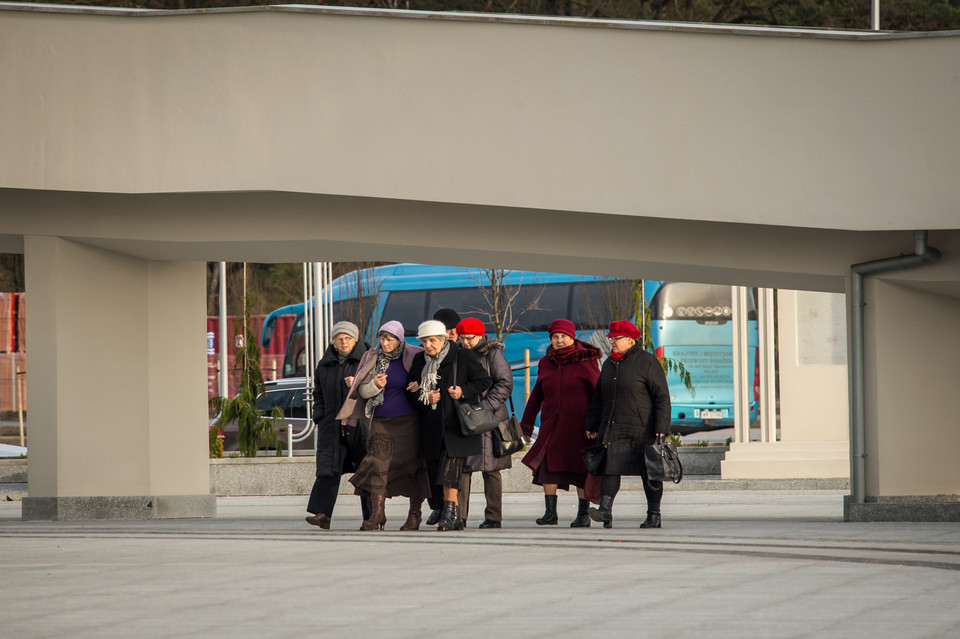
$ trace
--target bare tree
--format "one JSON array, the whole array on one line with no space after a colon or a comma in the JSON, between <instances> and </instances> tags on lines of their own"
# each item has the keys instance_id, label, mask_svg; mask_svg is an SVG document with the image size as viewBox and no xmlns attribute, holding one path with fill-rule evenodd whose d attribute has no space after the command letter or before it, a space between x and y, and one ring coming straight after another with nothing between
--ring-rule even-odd
<instances>
[{"instance_id":1,"label":"bare tree","mask_svg":"<svg viewBox=\"0 0 960 639\"><path fill-rule=\"evenodd\" d=\"M21 254L0 254L0 291L7 292L23 292L25 288L24 265L24 256Z\"/></svg>"},{"instance_id":2,"label":"bare tree","mask_svg":"<svg viewBox=\"0 0 960 639\"><path fill-rule=\"evenodd\" d=\"M355 270L356 278L348 284L349 288L347 295L342 297L337 308L338 316L333 319L337 321L344 320L352 322L358 326L361 337L365 335L368 327L378 303L379 296L382 289L382 280L377 278L375 267L382 263L372 262L358 262Z\"/></svg>"},{"instance_id":3,"label":"bare tree","mask_svg":"<svg viewBox=\"0 0 960 639\"><path fill-rule=\"evenodd\" d=\"M539 304L543 293L543 285L535 282L524 283L522 279L515 284L507 284L511 270L491 268L482 268L478 274L469 275L481 292L487 307L486 309L474 309L480 314L485 316L494 327L498 339L502 340L508 334L516 329L525 313L535 310L543 310Z\"/></svg>"},{"instance_id":4,"label":"bare tree","mask_svg":"<svg viewBox=\"0 0 960 639\"><path fill-rule=\"evenodd\" d=\"M594 286L583 288L583 307L586 314L585 321L592 326L603 326L606 322L618 319L632 318L641 330L641 346L650 353L654 351L651 332L652 323L650 309L645 305L644 284L643 279L618 279L616 280L597 280ZM695 391L690 375L682 361L666 357L657 357L666 374L676 373L686 388L694 395ZM597 344L605 354L609 355L611 348L609 341L604 339Z\"/></svg>"}]
</instances>

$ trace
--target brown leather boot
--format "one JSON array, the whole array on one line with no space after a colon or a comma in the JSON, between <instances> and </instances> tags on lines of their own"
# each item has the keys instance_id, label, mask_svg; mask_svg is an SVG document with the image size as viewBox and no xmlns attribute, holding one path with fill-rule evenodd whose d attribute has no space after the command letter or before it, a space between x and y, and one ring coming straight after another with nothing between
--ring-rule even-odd
<instances>
[{"instance_id":1,"label":"brown leather boot","mask_svg":"<svg viewBox=\"0 0 960 639\"><path fill-rule=\"evenodd\" d=\"M401 531L409 531L418 530L422 520L422 513L421 509L423 498L412 498L411 496L408 516L406 521L400 528Z\"/></svg>"},{"instance_id":2,"label":"brown leather boot","mask_svg":"<svg viewBox=\"0 0 960 639\"><path fill-rule=\"evenodd\" d=\"M363 521L359 531L369 531L378 529L383 530L386 522L385 511L385 495L371 494L371 512L370 519Z\"/></svg>"}]
</instances>

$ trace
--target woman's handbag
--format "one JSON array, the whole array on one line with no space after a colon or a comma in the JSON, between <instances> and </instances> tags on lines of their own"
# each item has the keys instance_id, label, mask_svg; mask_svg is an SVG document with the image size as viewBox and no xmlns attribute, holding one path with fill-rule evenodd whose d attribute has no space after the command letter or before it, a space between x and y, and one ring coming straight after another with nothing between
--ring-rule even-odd
<instances>
[{"instance_id":1,"label":"woman's handbag","mask_svg":"<svg viewBox=\"0 0 960 639\"><path fill-rule=\"evenodd\" d=\"M644 447L644 456L648 481L671 481L678 484L681 480L683 475L682 465L675 446L666 442L664 435L658 435L653 443Z\"/></svg>"},{"instance_id":2,"label":"woman's handbag","mask_svg":"<svg viewBox=\"0 0 960 639\"><path fill-rule=\"evenodd\" d=\"M460 402L456 402L457 409L461 427L461 431L464 436L473 436L482 434L496 429L499 425L499 420L494 411L489 408L482 402L475 405Z\"/></svg>"},{"instance_id":3,"label":"woman's handbag","mask_svg":"<svg viewBox=\"0 0 960 639\"><path fill-rule=\"evenodd\" d=\"M605 472L606 457L608 444L607 431L611 430L609 424L603 430L603 434L602 441L593 445L579 450L579 452L583 459L589 474L595 476L602 476Z\"/></svg>"},{"instance_id":4,"label":"woman's handbag","mask_svg":"<svg viewBox=\"0 0 960 639\"><path fill-rule=\"evenodd\" d=\"M511 455L522 450L525 446L518 420L515 416L513 406L512 397L509 398L511 413L509 419L499 424L497 428L492 431L493 435L493 455L498 458Z\"/></svg>"},{"instance_id":5,"label":"woman's handbag","mask_svg":"<svg viewBox=\"0 0 960 639\"><path fill-rule=\"evenodd\" d=\"M579 452L582 457L590 475L597 476L602 476L604 472L607 448L607 444L596 444L579 450Z\"/></svg>"},{"instance_id":6,"label":"woman's handbag","mask_svg":"<svg viewBox=\"0 0 960 639\"><path fill-rule=\"evenodd\" d=\"M457 414L461 427L461 431L464 436L473 436L494 430L499 426L499 419L494 412L482 400L476 404L472 405L459 401L454 401L457 409ZM457 378L457 361L455 357L453 367L453 380L455 385Z\"/></svg>"}]
</instances>

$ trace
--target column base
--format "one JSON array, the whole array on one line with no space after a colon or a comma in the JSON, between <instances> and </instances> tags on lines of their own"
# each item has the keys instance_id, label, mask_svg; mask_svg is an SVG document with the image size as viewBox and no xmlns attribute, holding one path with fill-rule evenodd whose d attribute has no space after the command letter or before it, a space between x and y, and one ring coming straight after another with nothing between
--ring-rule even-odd
<instances>
[{"instance_id":1,"label":"column base","mask_svg":"<svg viewBox=\"0 0 960 639\"><path fill-rule=\"evenodd\" d=\"M850 470L849 445L844 440L830 442L760 442L732 443L721 464L721 475L722 479L794 479L817 478L848 478Z\"/></svg>"},{"instance_id":2,"label":"column base","mask_svg":"<svg viewBox=\"0 0 960 639\"><path fill-rule=\"evenodd\" d=\"M216 496L211 494L193 495L59 497L24 497L22 501L22 520L74 521L79 520L144 520L178 518L203 518L216 516Z\"/></svg>"},{"instance_id":3,"label":"column base","mask_svg":"<svg viewBox=\"0 0 960 639\"><path fill-rule=\"evenodd\" d=\"M851 494L844 497L844 520L848 522L960 522L960 495L947 494L945 495L898 496L888 496L866 497L866 503L855 503Z\"/></svg>"}]
</instances>

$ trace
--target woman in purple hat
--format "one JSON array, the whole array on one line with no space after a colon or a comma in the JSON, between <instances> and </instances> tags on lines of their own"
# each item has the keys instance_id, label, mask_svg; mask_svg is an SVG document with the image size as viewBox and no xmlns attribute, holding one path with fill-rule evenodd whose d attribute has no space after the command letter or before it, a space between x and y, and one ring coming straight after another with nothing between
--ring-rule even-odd
<instances>
[{"instance_id":1,"label":"woman in purple hat","mask_svg":"<svg viewBox=\"0 0 960 639\"><path fill-rule=\"evenodd\" d=\"M533 483L543 487L545 499L545 514L535 522L539 525L558 525L557 489L569 490L570 484L576 487L579 502L577 515L570 527L589 527L591 521L588 515L589 501L585 492L587 470L579 451L589 445L583 424L599 373L600 349L576 338L575 325L567 319L556 319L548 327L551 343L539 364L538 377L526 405L521 422L525 438L530 439L538 412L541 420L538 438L522 461L533 470Z\"/></svg>"},{"instance_id":2,"label":"woman in purple hat","mask_svg":"<svg viewBox=\"0 0 960 639\"><path fill-rule=\"evenodd\" d=\"M630 321L611 322L607 336L611 344L611 354L603 365L584 425L591 439L607 442L607 447L599 508L590 508L589 514L592 519L603 523L604 528L612 528L612 503L620 487L621 475L641 476L647 503L647 516L640 528L661 528L660 504L663 491L662 482L649 482L643 453L645 445L651 443L656 435L665 435L669 428L671 417L670 395L664 371L657 358L642 348L640 330Z\"/></svg>"},{"instance_id":3,"label":"woman in purple hat","mask_svg":"<svg viewBox=\"0 0 960 639\"><path fill-rule=\"evenodd\" d=\"M421 518L420 505L430 491L425 462L421 453L419 411L410 400L407 392L408 374L415 356L421 351L421 347L405 344L403 324L390 320L378 330L379 346L365 352L358 366L352 385L338 417L349 423L369 424L366 455L349 481L356 487L356 494L370 493L372 515L360 525L362 531L383 529L386 522L384 509L386 498L398 495L410 497L409 515L401 530L418 530Z\"/></svg>"}]
</instances>

